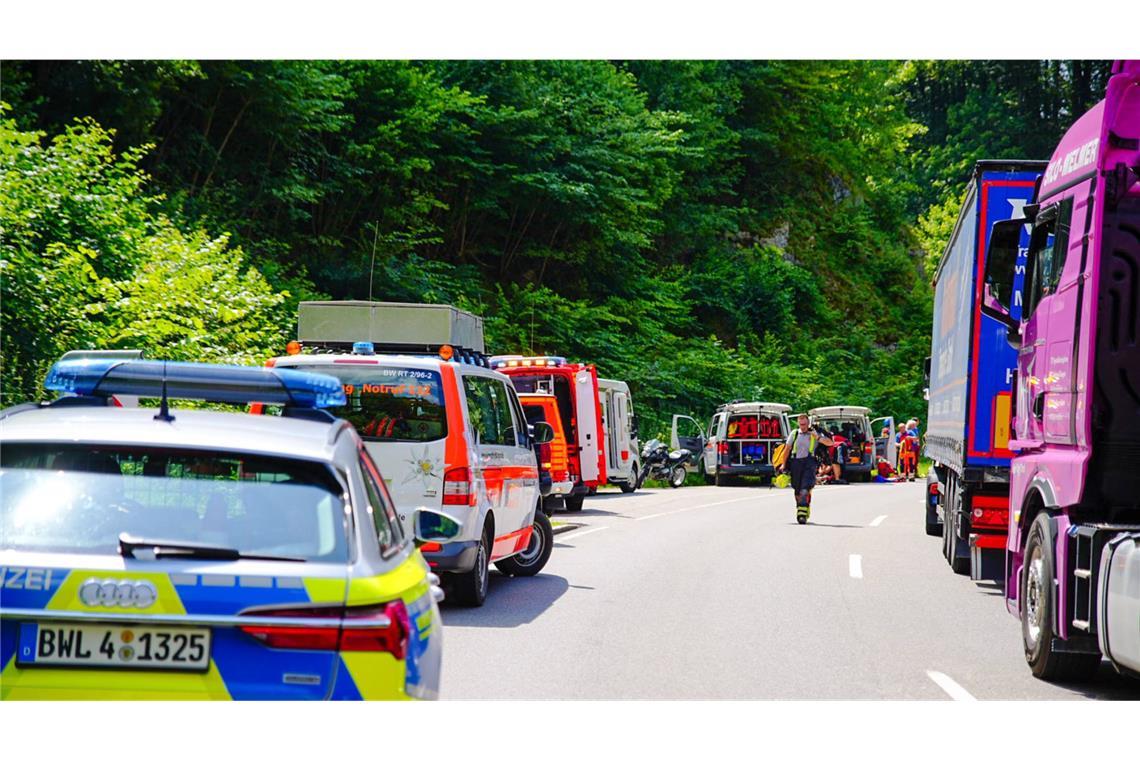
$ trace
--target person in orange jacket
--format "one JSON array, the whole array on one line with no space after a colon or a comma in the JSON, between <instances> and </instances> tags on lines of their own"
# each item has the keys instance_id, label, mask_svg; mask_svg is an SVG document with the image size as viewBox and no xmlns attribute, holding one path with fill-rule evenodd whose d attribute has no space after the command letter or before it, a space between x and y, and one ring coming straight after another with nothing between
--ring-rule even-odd
<instances>
[{"instance_id":1,"label":"person in orange jacket","mask_svg":"<svg viewBox=\"0 0 1140 760\"><path fill-rule=\"evenodd\" d=\"M916 479L919 445L918 435L909 435L905 422L898 425L899 433L897 439L899 464L898 469L901 477L912 482Z\"/></svg>"}]
</instances>

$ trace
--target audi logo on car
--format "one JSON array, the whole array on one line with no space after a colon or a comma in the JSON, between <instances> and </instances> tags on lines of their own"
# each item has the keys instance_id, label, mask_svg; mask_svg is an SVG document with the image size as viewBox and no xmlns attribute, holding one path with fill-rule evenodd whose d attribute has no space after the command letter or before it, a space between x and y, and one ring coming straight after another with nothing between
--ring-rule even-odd
<instances>
[{"instance_id":1,"label":"audi logo on car","mask_svg":"<svg viewBox=\"0 0 1140 760\"><path fill-rule=\"evenodd\" d=\"M80 585L79 598L83 604L93 607L107 607L148 608L157 600L157 590L154 584L145 580L105 579L89 578Z\"/></svg>"}]
</instances>

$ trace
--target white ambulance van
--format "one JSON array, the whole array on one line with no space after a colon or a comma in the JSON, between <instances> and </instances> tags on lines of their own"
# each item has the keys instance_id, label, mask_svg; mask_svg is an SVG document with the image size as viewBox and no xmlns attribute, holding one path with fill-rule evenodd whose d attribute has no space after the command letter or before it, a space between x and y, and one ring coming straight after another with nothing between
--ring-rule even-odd
<instances>
[{"instance_id":1,"label":"white ambulance van","mask_svg":"<svg viewBox=\"0 0 1140 760\"><path fill-rule=\"evenodd\" d=\"M545 423L529 424L509 378L490 369L483 353L482 319L446 305L348 301L300 303L298 340L290 343L287 355L269 361L273 366L331 374L342 381L349 405L336 413L353 423L381 471L402 520L409 520L419 506L443 511L463 524L462 535L451 544L426 544L420 549L433 570L440 574L449 598L474 606L482 605L487 593L490 563L506 575L531 576L545 567L554 542L549 520L539 508L540 490L536 447L551 440L553 430Z\"/></svg>"}]
</instances>

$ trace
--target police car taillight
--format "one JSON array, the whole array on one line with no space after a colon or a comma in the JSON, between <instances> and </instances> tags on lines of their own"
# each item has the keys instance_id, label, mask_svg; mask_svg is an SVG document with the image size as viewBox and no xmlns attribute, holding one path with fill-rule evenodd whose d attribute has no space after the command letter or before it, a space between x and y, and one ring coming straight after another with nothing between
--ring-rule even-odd
<instances>
[{"instance_id":1,"label":"police car taillight","mask_svg":"<svg viewBox=\"0 0 1140 760\"><path fill-rule=\"evenodd\" d=\"M312 609L284 609L252 613L260 617L273 617L290 618L290 622L281 624L265 623L239 626L241 630L271 648L286 649L340 651L385 651L402 660L406 655L411 622L402 600L382 605L348 608ZM333 625L305 625L296 623L296 618L309 618L332 622Z\"/></svg>"},{"instance_id":2,"label":"police car taillight","mask_svg":"<svg viewBox=\"0 0 1140 760\"><path fill-rule=\"evenodd\" d=\"M446 471L444 478L442 504L457 506L471 506L475 504L475 495L469 469L465 467L456 467Z\"/></svg>"}]
</instances>

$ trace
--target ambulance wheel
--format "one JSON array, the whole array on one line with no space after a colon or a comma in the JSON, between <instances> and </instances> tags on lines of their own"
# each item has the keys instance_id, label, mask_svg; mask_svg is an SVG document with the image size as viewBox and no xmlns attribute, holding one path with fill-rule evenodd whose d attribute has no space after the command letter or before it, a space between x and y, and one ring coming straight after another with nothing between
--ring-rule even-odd
<instances>
[{"instance_id":1,"label":"ambulance wheel","mask_svg":"<svg viewBox=\"0 0 1140 760\"><path fill-rule=\"evenodd\" d=\"M1046 513L1040 513L1031 527L1025 550L1025 562L1020 591L1020 615L1025 656L1034 676L1047 681L1076 681L1090 679L1099 668L1101 656L1096 654L1053 651L1053 643L1056 639L1053 632L1055 571L1050 525L1051 517Z\"/></svg>"},{"instance_id":2,"label":"ambulance wheel","mask_svg":"<svg viewBox=\"0 0 1140 760\"><path fill-rule=\"evenodd\" d=\"M622 493L627 494L633 493L637 489L638 481L638 469L637 465L634 465L631 471L631 476L629 481L619 484L620 489Z\"/></svg>"},{"instance_id":3,"label":"ambulance wheel","mask_svg":"<svg viewBox=\"0 0 1140 760\"><path fill-rule=\"evenodd\" d=\"M567 512L579 512L583 509L584 494L577 494L579 495L567 496L564 498L564 502Z\"/></svg>"},{"instance_id":4,"label":"ambulance wheel","mask_svg":"<svg viewBox=\"0 0 1140 760\"><path fill-rule=\"evenodd\" d=\"M471 570L465 573L456 574L451 585L452 595L462 606L478 607L483 605L486 599L489 582L489 561L491 546L491 540L485 527L480 541L474 566Z\"/></svg>"},{"instance_id":5,"label":"ambulance wheel","mask_svg":"<svg viewBox=\"0 0 1140 760\"><path fill-rule=\"evenodd\" d=\"M526 577L534 576L544 568L548 561L552 551L554 540L554 536L551 523L547 516L541 512L536 512L529 544L522 552L494 563L496 568L507 575Z\"/></svg>"}]
</instances>

